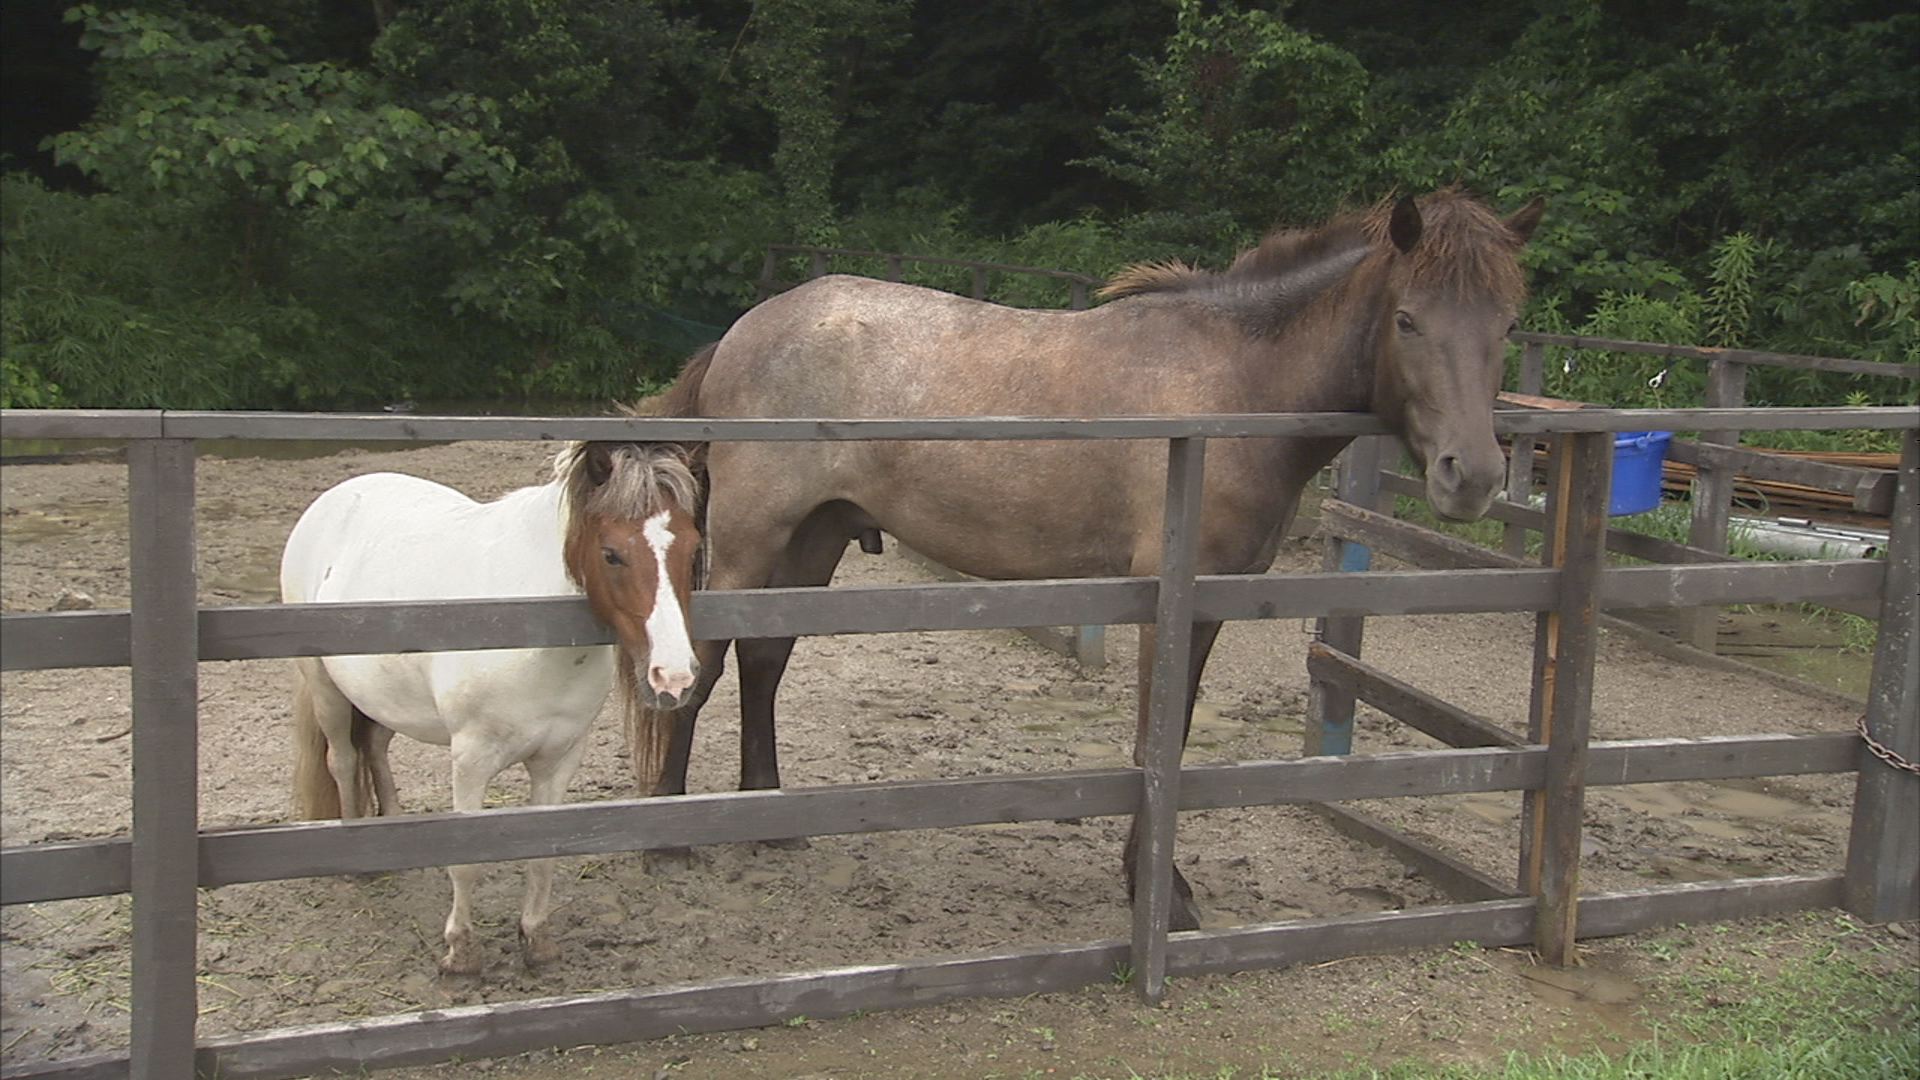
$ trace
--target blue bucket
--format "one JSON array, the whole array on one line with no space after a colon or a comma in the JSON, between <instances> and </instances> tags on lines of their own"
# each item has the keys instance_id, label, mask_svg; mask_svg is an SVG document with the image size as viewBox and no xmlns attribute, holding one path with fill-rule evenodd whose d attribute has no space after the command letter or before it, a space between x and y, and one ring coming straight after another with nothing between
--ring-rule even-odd
<instances>
[{"instance_id":1,"label":"blue bucket","mask_svg":"<svg viewBox=\"0 0 1920 1080\"><path fill-rule=\"evenodd\" d=\"M1660 504L1663 464L1671 438L1671 432L1622 432L1615 436L1613 474L1609 502L1609 515L1624 516L1652 510Z\"/></svg>"}]
</instances>

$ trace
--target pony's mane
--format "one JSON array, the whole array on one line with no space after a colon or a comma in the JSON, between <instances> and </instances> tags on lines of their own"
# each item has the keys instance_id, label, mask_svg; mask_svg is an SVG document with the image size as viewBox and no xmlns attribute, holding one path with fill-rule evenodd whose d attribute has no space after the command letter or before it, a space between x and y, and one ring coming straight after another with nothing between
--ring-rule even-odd
<instances>
[{"instance_id":1,"label":"pony's mane","mask_svg":"<svg viewBox=\"0 0 1920 1080\"><path fill-rule=\"evenodd\" d=\"M556 454L553 463L553 477L562 484L569 519L572 523L587 515L601 515L628 520L638 520L675 507L697 515L702 489L686 451L676 444L571 442ZM612 469L604 483L595 484L590 475L589 454L597 446L606 449Z\"/></svg>"},{"instance_id":2,"label":"pony's mane","mask_svg":"<svg viewBox=\"0 0 1920 1080\"><path fill-rule=\"evenodd\" d=\"M1459 297L1489 296L1517 308L1525 297L1525 280L1515 257L1523 242L1498 215L1456 185L1417 200L1423 225L1420 240L1395 270L1406 284L1442 289ZM1359 237L1377 249L1390 250L1388 228L1393 206L1391 197L1362 212L1344 214L1314 229L1278 229L1236 258L1229 269L1219 272L1197 269L1177 259L1133 264L1117 272L1097 294L1109 299L1157 293L1206 294L1242 294L1272 284L1339 253Z\"/></svg>"}]
</instances>

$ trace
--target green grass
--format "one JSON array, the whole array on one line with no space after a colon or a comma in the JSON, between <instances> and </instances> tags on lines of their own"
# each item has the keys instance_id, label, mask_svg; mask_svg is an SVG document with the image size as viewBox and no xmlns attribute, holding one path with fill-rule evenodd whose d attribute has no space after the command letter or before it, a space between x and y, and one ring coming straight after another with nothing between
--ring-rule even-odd
<instances>
[{"instance_id":1,"label":"green grass","mask_svg":"<svg viewBox=\"0 0 1920 1080\"><path fill-rule=\"evenodd\" d=\"M1909 965L1884 974L1870 971L1855 955L1833 952L1788 964L1763 980L1750 970L1725 964L1672 980L1662 987L1660 1004L1643 1010L1656 1037L1619 1054L1514 1054L1494 1066L1437 1065L1412 1060L1385 1067L1360 1066L1312 1075L1290 1070L1220 1070L1156 1076L1155 1080L1303 1080L1307 1074L1318 1080L1756 1080L1863 1080L1920 1076L1920 988Z\"/></svg>"}]
</instances>

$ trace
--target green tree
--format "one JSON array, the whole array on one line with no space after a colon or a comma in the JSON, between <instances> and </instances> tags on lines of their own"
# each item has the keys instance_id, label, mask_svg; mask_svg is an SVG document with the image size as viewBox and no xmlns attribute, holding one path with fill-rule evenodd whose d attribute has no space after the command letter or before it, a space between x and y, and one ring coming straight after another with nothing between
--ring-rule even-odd
<instances>
[{"instance_id":1,"label":"green tree","mask_svg":"<svg viewBox=\"0 0 1920 1080\"><path fill-rule=\"evenodd\" d=\"M1225 219L1241 230L1260 230L1276 222L1302 224L1321 220L1354 193L1365 170L1369 133L1364 112L1368 75L1351 54L1288 25L1279 14L1224 5L1209 14L1198 0L1180 0L1176 25L1160 61L1142 65L1141 72L1157 103L1146 111L1120 111L1115 124L1102 132L1113 153L1093 162L1108 174L1140 186L1152 206L1200 221Z\"/></svg>"}]
</instances>

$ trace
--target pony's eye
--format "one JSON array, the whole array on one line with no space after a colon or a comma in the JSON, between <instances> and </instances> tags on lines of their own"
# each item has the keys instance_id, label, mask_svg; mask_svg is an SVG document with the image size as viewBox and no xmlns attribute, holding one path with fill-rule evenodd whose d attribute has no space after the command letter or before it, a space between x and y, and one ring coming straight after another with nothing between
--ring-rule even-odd
<instances>
[{"instance_id":1,"label":"pony's eye","mask_svg":"<svg viewBox=\"0 0 1920 1080\"><path fill-rule=\"evenodd\" d=\"M604 560L608 565L615 566L622 566L626 564L624 560L614 549L603 547L602 551Z\"/></svg>"},{"instance_id":2,"label":"pony's eye","mask_svg":"<svg viewBox=\"0 0 1920 1080\"><path fill-rule=\"evenodd\" d=\"M1416 329L1415 324L1411 316L1404 311L1396 312L1396 324L1399 330L1404 333L1414 333Z\"/></svg>"}]
</instances>

